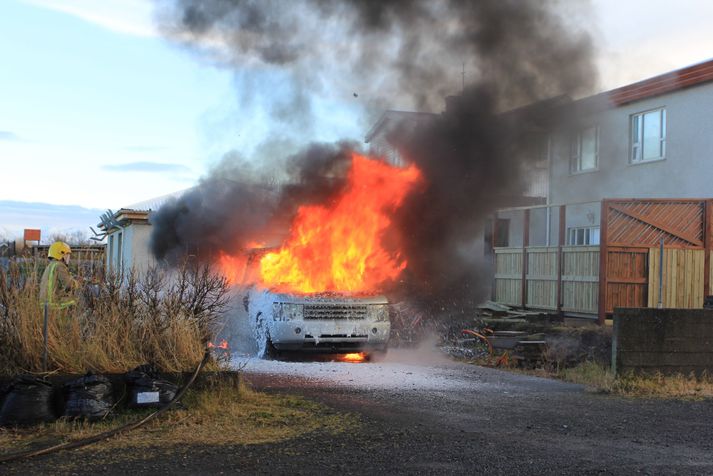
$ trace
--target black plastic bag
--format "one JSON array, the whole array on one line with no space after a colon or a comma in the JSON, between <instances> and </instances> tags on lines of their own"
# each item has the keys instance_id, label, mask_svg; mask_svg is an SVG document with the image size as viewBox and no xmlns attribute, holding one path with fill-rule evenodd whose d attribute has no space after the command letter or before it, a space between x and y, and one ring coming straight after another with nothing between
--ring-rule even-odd
<instances>
[{"instance_id":1,"label":"black plastic bag","mask_svg":"<svg viewBox=\"0 0 713 476\"><path fill-rule=\"evenodd\" d=\"M136 368L132 371L127 373L125 377L129 390L129 395L128 408L159 408L173 400L177 392L177 386L170 382L158 378L156 369L150 366L145 365Z\"/></svg>"},{"instance_id":2,"label":"black plastic bag","mask_svg":"<svg viewBox=\"0 0 713 476\"><path fill-rule=\"evenodd\" d=\"M99 420L105 417L111 410L113 403L112 386L110 381L105 376L88 374L86 376L65 384L65 389L67 393L67 399L65 405L64 416L72 418L82 418L91 421Z\"/></svg>"},{"instance_id":3,"label":"black plastic bag","mask_svg":"<svg viewBox=\"0 0 713 476\"><path fill-rule=\"evenodd\" d=\"M46 380L31 376L19 376L13 380L0 410L0 426L21 426L54 421L56 418L54 410L54 390L52 384Z\"/></svg>"}]
</instances>

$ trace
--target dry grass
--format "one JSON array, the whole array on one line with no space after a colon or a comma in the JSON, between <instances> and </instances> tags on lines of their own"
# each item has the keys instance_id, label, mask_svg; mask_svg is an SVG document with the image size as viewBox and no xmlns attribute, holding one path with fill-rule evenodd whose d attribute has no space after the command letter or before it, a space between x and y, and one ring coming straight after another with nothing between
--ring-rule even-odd
<instances>
[{"instance_id":1,"label":"dry grass","mask_svg":"<svg viewBox=\"0 0 713 476\"><path fill-rule=\"evenodd\" d=\"M561 370L555 375L566 381L581 384L588 388L589 390L604 393L616 393L616 380L609 367L593 362L585 362L575 367Z\"/></svg>"},{"instance_id":2,"label":"dry grass","mask_svg":"<svg viewBox=\"0 0 713 476\"><path fill-rule=\"evenodd\" d=\"M573 367L556 369L552 367L546 368L526 369L511 365L501 365L496 367L502 370L545 378L555 378L574 383L584 385L589 391L636 398L649 398L699 400L713 398L713 379L708 374L697 377L693 375L665 375L658 373L650 375L639 375L631 373L615 377L608 365L592 361L586 361ZM488 357L467 362L488 367L495 367L494 363L496 359Z\"/></svg>"},{"instance_id":3,"label":"dry grass","mask_svg":"<svg viewBox=\"0 0 713 476\"><path fill-rule=\"evenodd\" d=\"M695 400L713 398L713 379L706 375L699 377L692 375L668 375L656 374L648 376L629 374L615 378L610 369L599 364L587 362L573 368L564 370L558 375L563 379L571 382L583 384L591 390L606 393L610 393L630 397L676 399L691 399Z\"/></svg>"},{"instance_id":4,"label":"dry grass","mask_svg":"<svg viewBox=\"0 0 713 476\"><path fill-rule=\"evenodd\" d=\"M140 276L134 274L98 279L94 276L82 277L85 284L77 290L75 298L79 304L65 311L51 311L49 315L48 338L49 371L65 373L82 373L87 371L120 373L147 362L169 372L191 370L201 359L205 343L210 340L217 320L226 309L228 285L225 279L213 273L208 266L186 264L170 274L154 269ZM7 279L0 279L0 375L12 375L22 372L40 372L42 368L43 342L43 309L39 304L39 281L44 265L41 261L12 265Z\"/></svg>"},{"instance_id":5,"label":"dry grass","mask_svg":"<svg viewBox=\"0 0 713 476\"><path fill-rule=\"evenodd\" d=\"M354 428L359 423L354 416L337 413L319 404L294 396L265 394L242 386L238 388L226 387L190 393L183 400L187 408L172 411L136 430L79 450L95 452L104 449L124 448L157 447L169 449L181 445L227 445L256 444L281 441L320 429L335 434ZM137 419L145 412L127 412L108 421L94 424L61 420L54 423L26 429L0 430L0 446L3 454L81 439Z\"/></svg>"}]
</instances>

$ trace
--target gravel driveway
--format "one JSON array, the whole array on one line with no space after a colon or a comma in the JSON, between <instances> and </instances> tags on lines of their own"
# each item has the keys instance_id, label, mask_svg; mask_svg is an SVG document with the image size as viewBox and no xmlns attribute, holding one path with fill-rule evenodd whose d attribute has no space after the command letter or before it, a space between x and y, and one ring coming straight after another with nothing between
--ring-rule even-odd
<instances>
[{"instance_id":1,"label":"gravel driveway","mask_svg":"<svg viewBox=\"0 0 713 476\"><path fill-rule=\"evenodd\" d=\"M309 474L318 460L327 468L374 474L456 473L463 474L713 474L713 401L691 402L628 399L586 392L582 386L452 362L419 352L391 352L389 361L377 364L318 363L251 361L247 369L254 384L260 388L301 393L336 408L361 414L364 425L358 435L328 443L314 454L308 447L299 448L291 463ZM344 467L335 466L334 461L346 462Z\"/></svg>"},{"instance_id":2,"label":"gravel driveway","mask_svg":"<svg viewBox=\"0 0 713 476\"><path fill-rule=\"evenodd\" d=\"M13 473L67 472L74 474L292 474L632 474L713 474L713 401L692 402L636 400L589 393L577 385L457 363L422 352L391 351L387 362L358 364L335 362L280 362L249 360L244 372L256 388L273 392L297 393L319 401L337 411L355 414L360 422L356 430L336 436L318 431L284 443L246 446L181 447L171 451L146 449L142 458L128 458L119 451L100 453L86 459L86 465L66 471L61 468L76 454L67 453L3 468Z\"/></svg>"}]
</instances>

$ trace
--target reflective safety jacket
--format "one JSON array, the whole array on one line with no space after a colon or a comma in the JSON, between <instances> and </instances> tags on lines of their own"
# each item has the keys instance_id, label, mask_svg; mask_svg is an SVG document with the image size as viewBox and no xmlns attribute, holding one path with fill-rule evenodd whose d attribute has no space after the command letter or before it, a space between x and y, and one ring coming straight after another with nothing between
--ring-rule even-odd
<instances>
[{"instance_id":1,"label":"reflective safety jacket","mask_svg":"<svg viewBox=\"0 0 713 476\"><path fill-rule=\"evenodd\" d=\"M40 305L48 304L50 309L64 309L76 304L72 296L72 292L77 286L76 281L72 278L68 269L64 262L56 260L51 260L44 272L41 279L40 286Z\"/></svg>"}]
</instances>

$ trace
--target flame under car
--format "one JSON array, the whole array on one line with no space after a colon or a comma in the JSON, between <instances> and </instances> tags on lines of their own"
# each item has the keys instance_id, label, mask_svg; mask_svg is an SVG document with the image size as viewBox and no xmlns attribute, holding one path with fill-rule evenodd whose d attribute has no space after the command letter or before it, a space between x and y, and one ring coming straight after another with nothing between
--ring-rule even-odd
<instances>
[{"instance_id":1,"label":"flame under car","mask_svg":"<svg viewBox=\"0 0 713 476\"><path fill-rule=\"evenodd\" d=\"M343 295L333 293L314 295L294 295L255 290L250 293L248 311L255 329L260 355L267 358L276 357L283 352L342 353L364 352L369 356L377 356L386 352L390 333L390 324L387 299L382 296L371 296L367 297Z\"/></svg>"}]
</instances>

